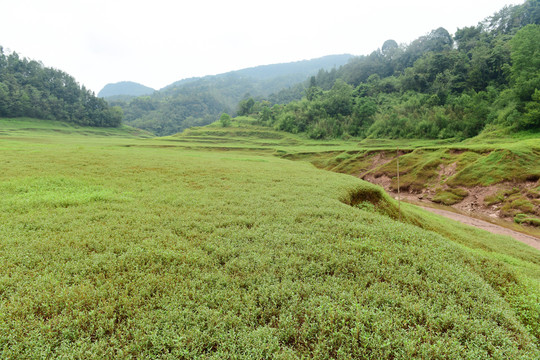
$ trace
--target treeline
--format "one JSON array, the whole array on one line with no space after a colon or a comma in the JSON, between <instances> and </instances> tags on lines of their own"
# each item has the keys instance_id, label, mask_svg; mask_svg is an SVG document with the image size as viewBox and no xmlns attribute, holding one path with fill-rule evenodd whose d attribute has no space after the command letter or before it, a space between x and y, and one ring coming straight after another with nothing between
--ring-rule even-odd
<instances>
[{"instance_id":1,"label":"treeline","mask_svg":"<svg viewBox=\"0 0 540 360\"><path fill-rule=\"evenodd\" d=\"M107 102L95 96L93 92L84 87L80 87L73 77L62 71L46 67L42 63L25 58L21 58L16 52L6 54L0 45L0 117L29 117L41 119L58 120L87 126L110 127L120 126L122 118L122 109L117 107L110 107Z\"/></svg>"},{"instance_id":2,"label":"treeline","mask_svg":"<svg viewBox=\"0 0 540 360\"><path fill-rule=\"evenodd\" d=\"M294 133L305 133L312 138L340 137L431 138L466 138L474 136L491 124L507 127L515 130L540 129L540 24L540 0L529 0L522 5L506 7L477 25L460 29L453 36L441 27L405 46L389 40L370 55L358 57L338 69L321 71L303 86L302 98L298 100L299 86L288 89L262 100L244 99L238 106L238 115L256 114L261 124ZM287 98L297 99L283 104Z\"/></svg>"},{"instance_id":3,"label":"treeline","mask_svg":"<svg viewBox=\"0 0 540 360\"><path fill-rule=\"evenodd\" d=\"M282 87L282 79L268 79L260 80L231 73L214 76L209 76L204 78L184 80L156 92L151 95L130 99L126 101L112 99L108 99L110 104L122 107L125 116L124 121L128 124L151 132L159 136L174 134L192 126L201 126L209 124L217 120L222 112L232 112L237 103L248 93L253 95L261 93L262 89L269 88L276 90ZM306 77L294 77L294 82L300 81Z\"/></svg>"},{"instance_id":4,"label":"treeline","mask_svg":"<svg viewBox=\"0 0 540 360\"><path fill-rule=\"evenodd\" d=\"M224 102L219 100L215 95L208 91L185 90L176 92L172 95L168 95L155 93L154 95L138 97L127 101L119 101L109 100L111 105L117 105L122 107L124 112L124 119L125 123L135 127L149 131L159 136L174 134L190 127L207 125L215 121L223 111L230 109Z\"/></svg>"}]
</instances>

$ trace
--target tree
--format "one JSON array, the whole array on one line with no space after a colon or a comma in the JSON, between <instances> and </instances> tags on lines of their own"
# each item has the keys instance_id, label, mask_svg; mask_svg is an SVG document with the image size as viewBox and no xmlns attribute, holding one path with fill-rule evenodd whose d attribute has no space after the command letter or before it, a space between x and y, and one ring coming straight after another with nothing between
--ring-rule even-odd
<instances>
[{"instance_id":1,"label":"tree","mask_svg":"<svg viewBox=\"0 0 540 360\"><path fill-rule=\"evenodd\" d=\"M399 54L399 46L395 40L391 39L389 39L384 42L381 48L381 52L384 57L388 59L393 60L395 59L397 54Z\"/></svg>"},{"instance_id":2,"label":"tree","mask_svg":"<svg viewBox=\"0 0 540 360\"><path fill-rule=\"evenodd\" d=\"M529 24L540 24L540 1L536 0L528 0L522 5L513 5L507 6L502 9L501 10L485 20L482 25L485 29L496 35L510 35Z\"/></svg>"},{"instance_id":3,"label":"tree","mask_svg":"<svg viewBox=\"0 0 540 360\"><path fill-rule=\"evenodd\" d=\"M504 9L486 22L458 30L454 38L443 28L436 29L407 45L399 45L393 40L386 40L381 48L366 56L358 56L336 70L328 71L322 70L315 76L307 79L301 84L304 98L281 97L278 104L286 104L263 114L258 106L260 123L286 131L304 133L311 138L338 137L342 135L434 138L471 137L482 131L487 124L514 125L513 130L540 127L540 73L539 44L540 0L528 0L522 5ZM246 98L240 108L248 106Z\"/></svg>"},{"instance_id":4,"label":"tree","mask_svg":"<svg viewBox=\"0 0 540 360\"><path fill-rule=\"evenodd\" d=\"M230 115L226 113L222 113L219 120L222 127L229 127L231 124L231 119Z\"/></svg>"},{"instance_id":5,"label":"tree","mask_svg":"<svg viewBox=\"0 0 540 360\"><path fill-rule=\"evenodd\" d=\"M119 126L122 119L122 113L117 109L112 109L104 100L96 98L94 94L78 84L72 76L59 70L44 67L43 63L20 57L15 51L6 56L0 45L0 116L20 117L25 116L43 119L52 119L85 125L100 126Z\"/></svg>"},{"instance_id":6,"label":"tree","mask_svg":"<svg viewBox=\"0 0 540 360\"><path fill-rule=\"evenodd\" d=\"M250 115L253 111L253 108L255 103L254 98L250 97L247 99L245 99L240 102L238 108L237 114L240 116L246 115Z\"/></svg>"},{"instance_id":7,"label":"tree","mask_svg":"<svg viewBox=\"0 0 540 360\"><path fill-rule=\"evenodd\" d=\"M346 116L351 114L353 109L352 96L353 92L353 88L342 80L338 79L335 83L331 90L326 93L323 101L325 110L327 114L333 117L339 115Z\"/></svg>"},{"instance_id":8,"label":"tree","mask_svg":"<svg viewBox=\"0 0 540 360\"><path fill-rule=\"evenodd\" d=\"M259 113L259 121L264 124L269 124L272 116L272 113L270 109L267 105L263 106L262 106L261 110Z\"/></svg>"},{"instance_id":9,"label":"tree","mask_svg":"<svg viewBox=\"0 0 540 360\"><path fill-rule=\"evenodd\" d=\"M525 106L525 110L520 126L523 128L540 128L540 90L536 90L532 96L532 101L528 102Z\"/></svg>"},{"instance_id":10,"label":"tree","mask_svg":"<svg viewBox=\"0 0 540 360\"><path fill-rule=\"evenodd\" d=\"M512 75L511 77L516 93L521 101L530 101L536 89L540 89L540 25L531 25L526 26L516 33L510 42L511 47L512 69Z\"/></svg>"},{"instance_id":11,"label":"tree","mask_svg":"<svg viewBox=\"0 0 540 360\"><path fill-rule=\"evenodd\" d=\"M308 89L306 89L306 96L307 100L312 101L316 99L321 95L322 91L318 86L317 88L317 82L315 76L310 77L310 85Z\"/></svg>"},{"instance_id":12,"label":"tree","mask_svg":"<svg viewBox=\"0 0 540 360\"><path fill-rule=\"evenodd\" d=\"M483 33L481 26L472 26L463 28L457 30L454 36L455 41L458 46L458 50L465 52L468 52L475 47L476 47L481 40L480 38Z\"/></svg>"},{"instance_id":13,"label":"tree","mask_svg":"<svg viewBox=\"0 0 540 360\"><path fill-rule=\"evenodd\" d=\"M123 111L121 107L117 106L113 106L109 108L109 119L108 123L110 127L111 126L115 127L120 125L123 118Z\"/></svg>"},{"instance_id":14,"label":"tree","mask_svg":"<svg viewBox=\"0 0 540 360\"><path fill-rule=\"evenodd\" d=\"M510 42L512 63L511 76L513 90L518 102L517 110L522 115L518 117L513 117L515 124L520 128L540 128L540 122L540 25L535 25L529 24L517 32Z\"/></svg>"}]
</instances>

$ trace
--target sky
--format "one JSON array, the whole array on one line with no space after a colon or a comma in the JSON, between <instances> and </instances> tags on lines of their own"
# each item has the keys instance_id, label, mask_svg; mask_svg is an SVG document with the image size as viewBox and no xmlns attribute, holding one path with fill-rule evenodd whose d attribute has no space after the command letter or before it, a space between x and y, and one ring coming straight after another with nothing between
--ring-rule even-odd
<instances>
[{"instance_id":1,"label":"sky","mask_svg":"<svg viewBox=\"0 0 540 360\"><path fill-rule=\"evenodd\" d=\"M0 2L0 45L23 56L69 73L81 84L98 93L106 84L122 81L134 81L158 89L184 78L212 75L254 66L303 60L334 54L366 55L379 48L389 38L405 45L439 27L443 27L453 34L459 28L474 25L508 5L522 4L525 0L369 0L334 0L330 1L308 0L144 0L9 0Z\"/></svg>"}]
</instances>

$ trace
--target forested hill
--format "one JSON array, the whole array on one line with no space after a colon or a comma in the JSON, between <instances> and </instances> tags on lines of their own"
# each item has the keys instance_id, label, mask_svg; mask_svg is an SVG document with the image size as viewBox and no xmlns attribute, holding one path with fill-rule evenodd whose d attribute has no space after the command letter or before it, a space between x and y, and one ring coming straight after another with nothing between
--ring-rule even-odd
<instances>
[{"instance_id":1,"label":"forested hill","mask_svg":"<svg viewBox=\"0 0 540 360\"><path fill-rule=\"evenodd\" d=\"M453 35L443 28L438 28L406 45L399 45L393 40L386 41L381 48L366 56L357 57L338 69L320 72L310 79L300 97L298 89L304 88L303 84L268 97L266 101L243 100L239 105L240 113L256 115L262 124L295 133L305 133L314 138L353 136L361 137L414 138L465 138L473 136L485 129L526 130L540 131L540 0L528 0L522 5L508 6L476 25L460 29ZM287 98L296 100L280 105Z\"/></svg>"},{"instance_id":2,"label":"forested hill","mask_svg":"<svg viewBox=\"0 0 540 360\"><path fill-rule=\"evenodd\" d=\"M347 63L354 56L349 54L342 54L340 55L330 55L315 59L284 63L264 65L233 71L218 75L201 78L192 78L178 81L162 89L167 90L190 83L198 80L211 79L227 76L233 76L253 79L256 80L271 80L269 84L277 83L271 86L272 90L266 89L259 89L266 95L281 89L284 87L293 85L304 80L309 76L316 73L322 69L330 69L335 68ZM286 85L279 85L280 82Z\"/></svg>"},{"instance_id":3,"label":"forested hill","mask_svg":"<svg viewBox=\"0 0 540 360\"><path fill-rule=\"evenodd\" d=\"M138 83L129 81L122 81L124 82L112 83L108 84L98 93L97 97L109 98L119 96L128 96L134 97L152 94L155 90L154 89Z\"/></svg>"},{"instance_id":4,"label":"forested hill","mask_svg":"<svg viewBox=\"0 0 540 360\"><path fill-rule=\"evenodd\" d=\"M110 127L120 126L122 118L122 108L110 107L105 100L97 98L93 92L78 84L73 77L62 71L46 67L42 63L21 57L15 52L7 54L0 45L0 117L28 117L63 121L87 126Z\"/></svg>"},{"instance_id":5,"label":"forested hill","mask_svg":"<svg viewBox=\"0 0 540 360\"><path fill-rule=\"evenodd\" d=\"M208 124L217 120L222 112L234 112L239 101L248 96L260 98L303 81L311 75L315 75L319 70L336 68L348 62L352 55L332 55L316 59L282 64L265 65L206 77L185 79L174 83L150 95L124 101L110 99L111 104L121 106L124 110L125 122L130 125L150 131L158 135L172 134L192 126Z\"/></svg>"}]
</instances>

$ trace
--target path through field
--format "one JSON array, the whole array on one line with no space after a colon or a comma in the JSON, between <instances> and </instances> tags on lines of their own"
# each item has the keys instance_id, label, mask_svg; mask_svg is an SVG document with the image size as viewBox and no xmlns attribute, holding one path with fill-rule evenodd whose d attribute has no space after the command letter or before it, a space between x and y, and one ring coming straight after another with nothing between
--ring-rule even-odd
<instances>
[{"instance_id":1,"label":"path through field","mask_svg":"<svg viewBox=\"0 0 540 360\"><path fill-rule=\"evenodd\" d=\"M471 217L449 211L429 207L419 206L426 210L440 215L463 223L472 226L488 231L492 233L510 236L521 242L522 242L540 250L540 239L535 237L512 230L504 227Z\"/></svg>"}]
</instances>

